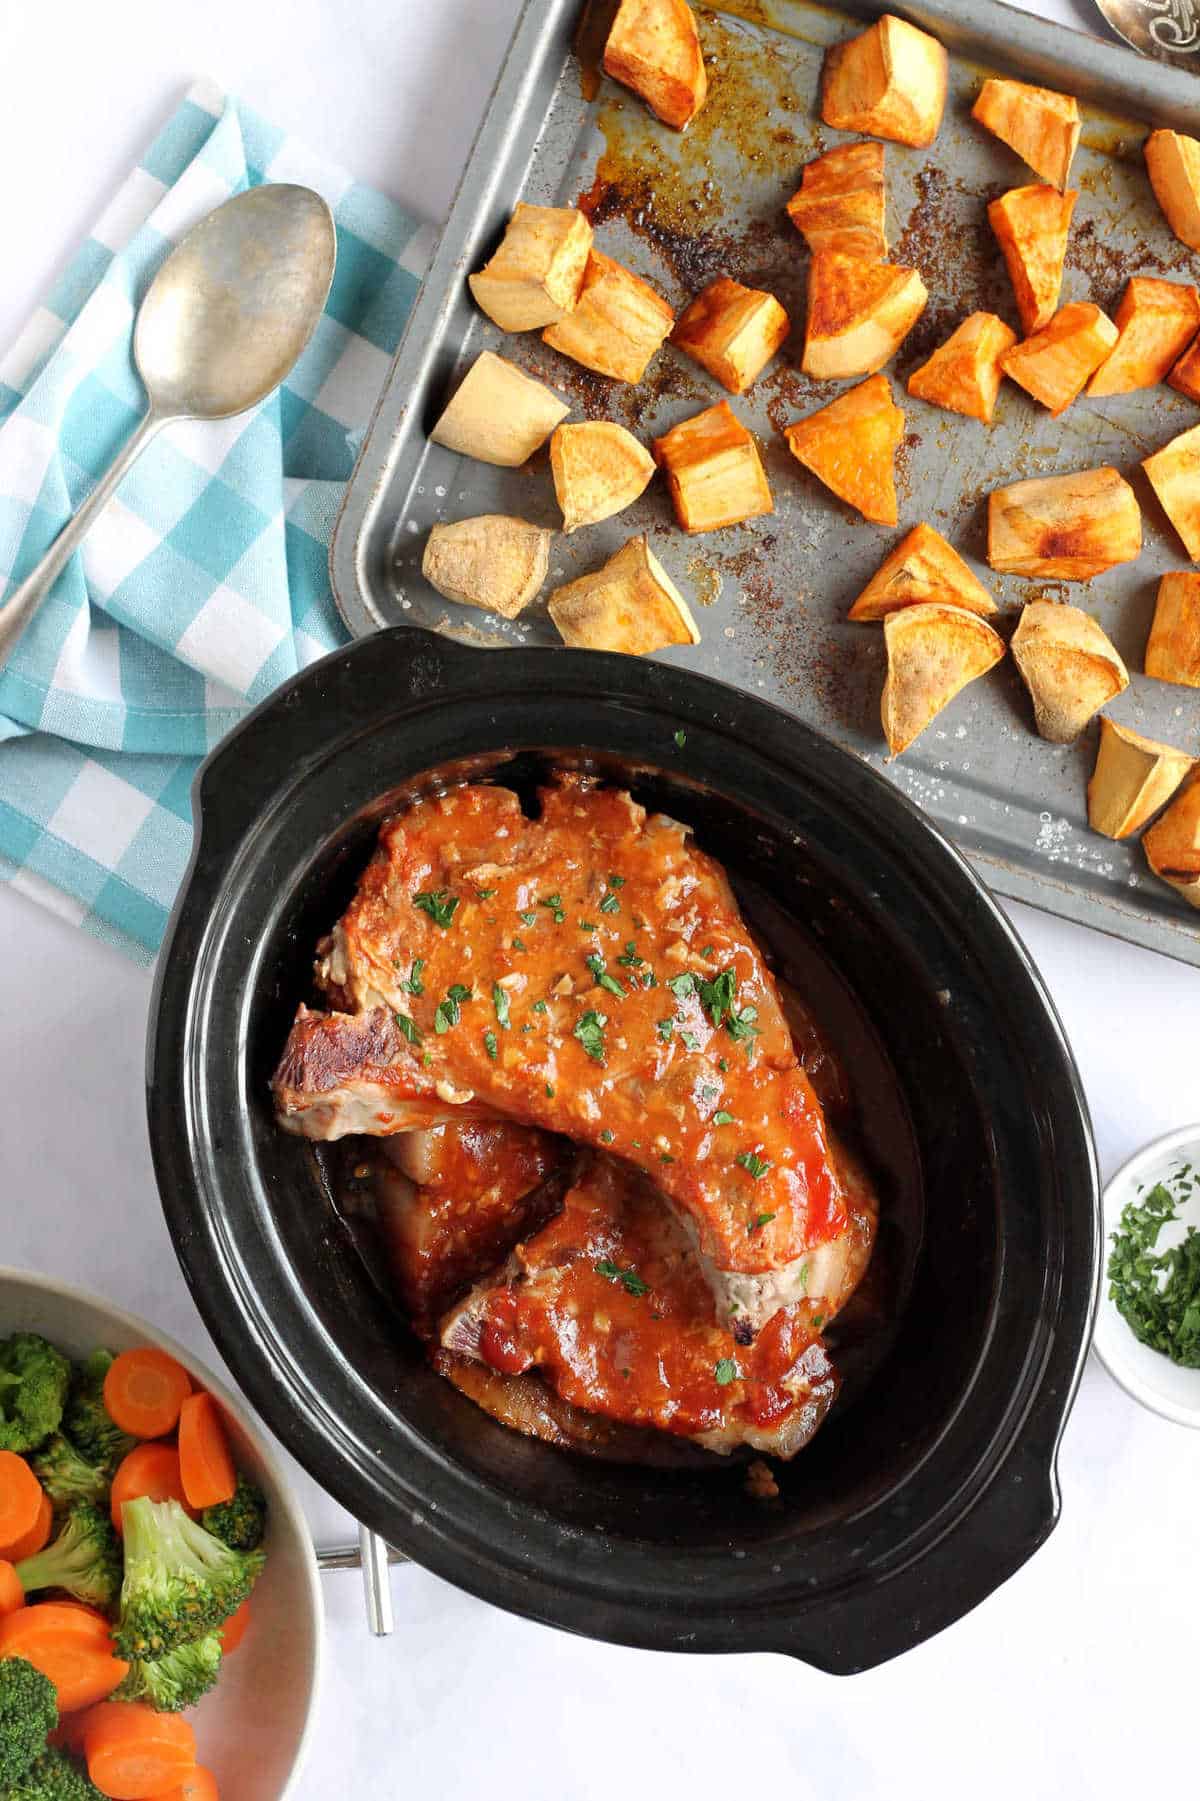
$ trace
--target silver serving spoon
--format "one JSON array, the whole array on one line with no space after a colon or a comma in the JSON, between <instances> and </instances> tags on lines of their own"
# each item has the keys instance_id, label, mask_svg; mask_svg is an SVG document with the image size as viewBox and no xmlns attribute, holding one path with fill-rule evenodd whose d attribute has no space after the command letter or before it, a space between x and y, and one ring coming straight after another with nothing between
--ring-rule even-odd
<instances>
[{"instance_id":1,"label":"silver serving spoon","mask_svg":"<svg viewBox=\"0 0 1200 1801\"><path fill-rule=\"evenodd\" d=\"M1156 60L1182 67L1200 75L1200 0L1095 0L1098 9L1118 35L1139 52Z\"/></svg>"},{"instance_id":2,"label":"silver serving spoon","mask_svg":"<svg viewBox=\"0 0 1200 1801\"><path fill-rule=\"evenodd\" d=\"M312 336L329 294L336 255L335 225L326 202L311 189L291 184L265 184L229 199L192 229L161 267L139 309L133 344L135 363L148 393L148 411L102 479L65 526L33 570L0 607L0 668L22 631L143 449L163 426L180 419L219 420L247 411L266 397L286 376Z\"/></svg>"}]
</instances>

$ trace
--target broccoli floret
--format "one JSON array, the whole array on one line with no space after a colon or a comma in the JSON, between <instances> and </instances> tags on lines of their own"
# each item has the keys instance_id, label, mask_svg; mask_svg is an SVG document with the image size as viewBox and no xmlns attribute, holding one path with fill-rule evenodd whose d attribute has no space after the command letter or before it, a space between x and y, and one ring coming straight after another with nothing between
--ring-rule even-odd
<instances>
[{"instance_id":1,"label":"broccoli floret","mask_svg":"<svg viewBox=\"0 0 1200 1801\"><path fill-rule=\"evenodd\" d=\"M145 1702L160 1712L175 1712L193 1706L215 1685L219 1674L222 1658L222 1643L217 1633L210 1633L203 1638L182 1646L156 1660L135 1660L112 1698L116 1700Z\"/></svg>"},{"instance_id":2,"label":"broccoli floret","mask_svg":"<svg viewBox=\"0 0 1200 1801\"><path fill-rule=\"evenodd\" d=\"M242 1553L222 1543L197 1522L191 1520L177 1501L154 1502L143 1496L124 1505L124 1572L119 1619L113 1636L122 1658L159 1660L173 1650L213 1633L248 1596L265 1560L261 1551Z\"/></svg>"},{"instance_id":3,"label":"broccoli floret","mask_svg":"<svg viewBox=\"0 0 1200 1801\"><path fill-rule=\"evenodd\" d=\"M204 1510L201 1517L204 1528L232 1549L249 1552L258 1549L264 1535L267 1508L265 1498L258 1488L239 1475L234 1496L227 1502L214 1505Z\"/></svg>"},{"instance_id":4,"label":"broccoli floret","mask_svg":"<svg viewBox=\"0 0 1200 1801\"><path fill-rule=\"evenodd\" d=\"M83 1502L98 1506L107 1504L111 1480L109 1473L102 1466L89 1463L62 1433L55 1433L30 1462L35 1474L57 1509Z\"/></svg>"},{"instance_id":5,"label":"broccoli floret","mask_svg":"<svg viewBox=\"0 0 1200 1801\"><path fill-rule=\"evenodd\" d=\"M18 1333L0 1342L0 1448L21 1454L35 1449L59 1428L70 1377L70 1362L47 1341L34 1333Z\"/></svg>"},{"instance_id":6,"label":"broccoli floret","mask_svg":"<svg viewBox=\"0 0 1200 1801\"><path fill-rule=\"evenodd\" d=\"M47 1749L47 1736L59 1724L55 1686L26 1659L19 1657L0 1658L0 1795L16 1784L34 1761Z\"/></svg>"},{"instance_id":7,"label":"broccoli floret","mask_svg":"<svg viewBox=\"0 0 1200 1801\"><path fill-rule=\"evenodd\" d=\"M86 1604L106 1609L115 1602L121 1586L121 1551L110 1519L95 1506L81 1503L70 1509L60 1534L41 1551L17 1563L16 1571L26 1595L42 1589L62 1589Z\"/></svg>"},{"instance_id":8,"label":"broccoli floret","mask_svg":"<svg viewBox=\"0 0 1200 1801\"><path fill-rule=\"evenodd\" d=\"M104 1349L97 1349L83 1362L74 1366L62 1422L63 1431L85 1458L110 1474L138 1442L114 1423L104 1407L103 1398L104 1379L114 1360L112 1353Z\"/></svg>"},{"instance_id":9,"label":"broccoli floret","mask_svg":"<svg viewBox=\"0 0 1200 1801\"><path fill-rule=\"evenodd\" d=\"M104 1801L102 1794L92 1783L83 1765L60 1749L48 1748L13 1786L0 1789L0 1801Z\"/></svg>"}]
</instances>

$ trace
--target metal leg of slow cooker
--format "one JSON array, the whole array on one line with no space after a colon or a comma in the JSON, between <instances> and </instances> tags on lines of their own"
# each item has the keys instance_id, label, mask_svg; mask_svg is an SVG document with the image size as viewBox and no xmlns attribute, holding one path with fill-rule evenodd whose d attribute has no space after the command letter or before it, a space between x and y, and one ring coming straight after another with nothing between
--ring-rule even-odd
<instances>
[{"instance_id":1,"label":"metal leg of slow cooker","mask_svg":"<svg viewBox=\"0 0 1200 1801\"><path fill-rule=\"evenodd\" d=\"M317 1549L318 1565L322 1572L362 1568L368 1623L372 1633L378 1637L392 1633L393 1627L389 1574L389 1565L409 1562L407 1557L386 1544L382 1538L364 1526L360 1530L359 1544Z\"/></svg>"}]
</instances>

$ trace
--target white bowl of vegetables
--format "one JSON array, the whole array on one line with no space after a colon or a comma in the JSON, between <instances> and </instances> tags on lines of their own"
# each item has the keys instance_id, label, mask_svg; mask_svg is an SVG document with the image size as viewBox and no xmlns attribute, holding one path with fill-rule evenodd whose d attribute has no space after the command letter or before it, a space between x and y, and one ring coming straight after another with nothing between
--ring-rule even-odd
<instances>
[{"instance_id":1,"label":"white bowl of vegetables","mask_svg":"<svg viewBox=\"0 0 1200 1801\"><path fill-rule=\"evenodd\" d=\"M314 1715L319 1681L322 1616L318 1571L306 1523L273 1457L236 1398L183 1348L139 1320L82 1291L22 1271L0 1268L0 1795L18 1801L271 1801L294 1794Z\"/></svg>"},{"instance_id":2,"label":"white bowl of vegetables","mask_svg":"<svg viewBox=\"0 0 1200 1801\"><path fill-rule=\"evenodd\" d=\"M1200 1427L1200 1128L1199 1124L1179 1129L1147 1145L1118 1170L1104 1191L1104 1269L1094 1345L1110 1374L1140 1403L1179 1424Z\"/></svg>"}]
</instances>

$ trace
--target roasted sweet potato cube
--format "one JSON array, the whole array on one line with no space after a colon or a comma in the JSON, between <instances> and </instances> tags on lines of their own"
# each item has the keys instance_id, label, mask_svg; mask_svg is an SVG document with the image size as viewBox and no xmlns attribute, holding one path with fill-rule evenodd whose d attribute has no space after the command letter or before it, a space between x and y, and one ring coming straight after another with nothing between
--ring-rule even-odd
<instances>
[{"instance_id":1,"label":"roasted sweet potato cube","mask_svg":"<svg viewBox=\"0 0 1200 1801\"><path fill-rule=\"evenodd\" d=\"M579 209L535 206L518 203L499 247L484 268L467 279L477 304L503 331L516 332L550 325L574 308L592 241L592 227Z\"/></svg>"},{"instance_id":2,"label":"roasted sweet potato cube","mask_svg":"<svg viewBox=\"0 0 1200 1801\"><path fill-rule=\"evenodd\" d=\"M915 147L928 147L938 135L946 98L948 63L945 47L929 35L896 16L885 14L865 32L828 50L823 64L821 117L832 128L888 139Z\"/></svg>"},{"instance_id":3,"label":"roasted sweet potato cube","mask_svg":"<svg viewBox=\"0 0 1200 1801\"><path fill-rule=\"evenodd\" d=\"M1073 742L1096 712L1129 685L1128 670L1102 628L1079 608L1056 602L1034 601L1025 606L1011 642L1012 653L1033 701L1037 730L1042 737L1054 743Z\"/></svg>"},{"instance_id":4,"label":"roasted sweet potato cube","mask_svg":"<svg viewBox=\"0 0 1200 1801\"><path fill-rule=\"evenodd\" d=\"M429 435L432 440L450 449L495 465L518 468L538 449L571 408L550 389L492 351L481 351Z\"/></svg>"},{"instance_id":5,"label":"roasted sweet potato cube","mask_svg":"<svg viewBox=\"0 0 1200 1801\"><path fill-rule=\"evenodd\" d=\"M550 615L567 646L645 655L674 644L700 643L700 635L688 606L649 547L645 534L632 539L598 570L553 591L548 604Z\"/></svg>"},{"instance_id":6,"label":"roasted sweet potato cube","mask_svg":"<svg viewBox=\"0 0 1200 1801\"><path fill-rule=\"evenodd\" d=\"M982 311L971 314L909 379L906 387L911 396L990 424L1003 374L1001 358L1017 341L1013 330L994 314Z\"/></svg>"},{"instance_id":7,"label":"roasted sweet potato cube","mask_svg":"<svg viewBox=\"0 0 1200 1801\"><path fill-rule=\"evenodd\" d=\"M1136 559L1141 550L1141 515L1133 490L1114 468L1106 467L1068 474L1027 480L993 491L989 497L988 560L993 570L1035 578L1087 581L1114 566Z\"/></svg>"},{"instance_id":8,"label":"roasted sweet potato cube","mask_svg":"<svg viewBox=\"0 0 1200 1801\"><path fill-rule=\"evenodd\" d=\"M1023 331L1028 336L1049 323L1058 305L1071 220L1078 193L1075 189L1061 193L1046 184L1011 189L988 206L988 220L1005 258Z\"/></svg>"},{"instance_id":9,"label":"roasted sweet potato cube","mask_svg":"<svg viewBox=\"0 0 1200 1801\"><path fill-rule=\"evenodd\" d=\"M1148 863L1154 874L1173 887L1194 907L1200 908L1200 771L1194 771L1166 810L1146 833L1142 841Z\"/></svg>"},{"instance_id":10,"label":"roasted sweet potato cube","mask_svg":"<svg viewBox=\"0 0 1200 1801\"><path fill-rule=\"evenodd\" d=\"M709 531L773 511L773 501L754 438L724 401L684 420L653 442L654 459L663 469L679 525L690 534Z\"/></svg>"},{"instance_id":11,"label":"roasted sweet potato cube","mask_svg":"<svg viewBox=\"0 0 1200 1801\"><path fill-rule=\"evenodd\" d=\"M1179 359L1168 376L1168 384L1194 401L1200 402L1200 338L1197 338Z\"/></svg>"},{"instance_id":12,"label":"roasted sweet potato cube","mask_svg":"<svg viewBox=\"0 0 1200 1801\"><path fill-rule=\"evenodd\" d=\"M1005 655L1004 640L975 613L941 603L927 603L893 611L884 620L887 672L881 703L882 722L891 758L901 754L968 683L985 673Z\"/></svg>"},{"instance_id":13,"label":"roasted sweet potato cube","mask_svg":"<svg viewBox=\"0 0 1200 1801\"><path fill-rule=\"evenodd\" d=\"M1145 651L1144 667L1147 677L1200 689L1200 573L1177 572L1164 575L1159 582L1155 612Z\"/></svg>"},{"instance_id":14,"label":"roasted sweet potato cube","mask_svg":"<svg viewBox=\"0 0 1200 1801\"><path fill-rule=\"evenodd\" d=\"M785 435L792 454L830 489L869 520L894 527L898 517L894 477L894 456L904 432L904 413L894 404L888 379L878 374L843 394L812 415L786 428Z\"/></svg>"},{"instance_id":15,"label":"roasted sweet potato cube","mask_svg":"<svg viewBox=\"0 0 1200 1801\"><path fill-rule=\"evenodd\" d=\"M1100 738L1095 766L1087 789L1089 822L1093 830L1113 839L1124 839L1138 830L1164 805L1196 763L1195 758L1171 746L1146 738L1102 715L1100 722Z\"/></svg>"},{"instance_id":16,"label":"roasted sweet potato cube","mask_svg":"<svg viewBox=\"0 0 1200 1801\"><path fill-rule=\"evenodd\" d=\"M1102 364L1117 342L1117 326L1094 305L1085 301L1065 304L1046 327L1009 349L1000 360L1003 371L1057 417L1080 393L1091 374Z\"/></svg>"},{"instance_id":17,"label":"roasted sweet potato cube","mask_svg":"<svg viewBox=\"0 0 1200 1801\"><path fill-rule=\"evenodd\" d=\"M671 342L691 356L732 393L743 393L753 382L789 334L790 320L782 305L770 293L750 288L726 277L718 277L693 300L678 319Z\"/></svg>"},{"instance_id":18,"label":"roasted sweet potato cube","mask_svg":"<svg viewBox=\"0 0 1200 1801\"><path fill-rule=\"evenodd\" d=\"M632 504L642 493L656 470L652 455L622 426L614 422L593 421L558 426L550 441L550 461L557 500L563 514L563 529L566 534L608 518Z\"/></svg>"},{"instance_id":19,"label":"roasted sweet potato cube","mask_svg":"<svg viewBox=\"0 0 1200 1801\"><path fill-rule=\"evenodd\" d=\"M1194 286L1152 278L1130 278L1114 319L1119 335L1116 345L1090 382L1087 393L1093 397L1113 395L1153 386L1165 379L1200 328L1200 299Z\"/></svg>"},{"instance_id":20,"label":"roasted sweet potato cube","mask_svg":"<svg viewBox=\"0 0 1200 1801\"><path fill-rule=\"evenodd\" d=\"M971 115L1016 152L1045 181L1064 190L1082 128L1077 100L1073 96L1011 80L993 78L985 81Z\"/></svg>"},{"instance_id":21,"label":"roasted sweet potato cube","mask_svg":"<svg viewBox=\"0 0 1200 1801\"><path fill-rule=\"evenodd\" d=\"M876 143L853 143L837 147L804 166L800 188L787 203L787 212L812 252L831 251L880 263L888 254L885 219L884 145Z\"/></svg>"},{"instance_id":22,"label":"roasted sweet potato cube","mask_svg":"<svg viewBox=\"0 0 1200 1801\"><path fill-rule=\"evenodd\" d=\"M980 615L995 613L995 602L961 557L939 533L925 522L914 527L887 557L849 609L849 619L862 622L878 621L900 608L932 602L955 606Z\"/></svg>"},{"instance_id":23,"label":"roasted sweet potato cube","mask_svg":"<svg viewBox=\"0 0 1200 1801\"><path fill-rule=\"evenodd\" d=\"M874 373L890 359L925 307L929 294L916 270L868 262L834 252L821 252L813 257L809 273L805 348L801 365L805 373L825 380Z\"/></svg>"},{"instance_id":24,"label":"roasted sweet potato cube","mask_svg":"<svg viewBox=\"0 0 1200 1801\"><path fill-rule=\"evenodd\" d=\"M1144 154L1150 181L1158 203L1173 233L1189 248L1200 251L1200 143L1195 138L1169 130L1160 129L1152 132L1146 140Z\"/></svg>"},{"instance_id":25,"label":"roasted sweet potato cube","mask_svg":"<svg viewBox=\"0 0 1200 1801\"><path fill-rule=\"evenodd\" d=\"M1142 461L1143 467L1164 509L1180 536L1192 561L1200 561L1200 425L1177 436L1161 449Z\"/></svg>"},{"instance_id":26,"label":"roasted sweet potato cube","mask_svg":"<svg viewBox=\"0 0 1200 1801\"><path fill-rule=\"evenodd\" d=\"M684 0L621 0L604 49L603 66L606 73L638 94L662 121L681 131L700 109L707 95L707 79L694 15Z\"/></svg>"},{"instance_id":27,"label":"roasted sweet potato cube","mask_svg":"<svg viewBox=\"0 0 1200 1801\"><path fill-rule=\"evenodd\" d=\"M594 371L632 384L642 379L648 364L675 324L673 311L653 287L616 261L593 249L589 255L575 309L542 333L544 343Z\"/></svg>"},{"instance_id":28,"label":"roasted sweet potato cube","mask_svg":"<svg viewBox=\"0 0 1200 1801\"><path fill-rule=\"evenodd\" d=\"M515 517L491 514L433 526L427 540L422 561L422 573L439 594L510 619L518 615L539 590L546 578L552 532Z\"/></svg>"}]
</instances>

